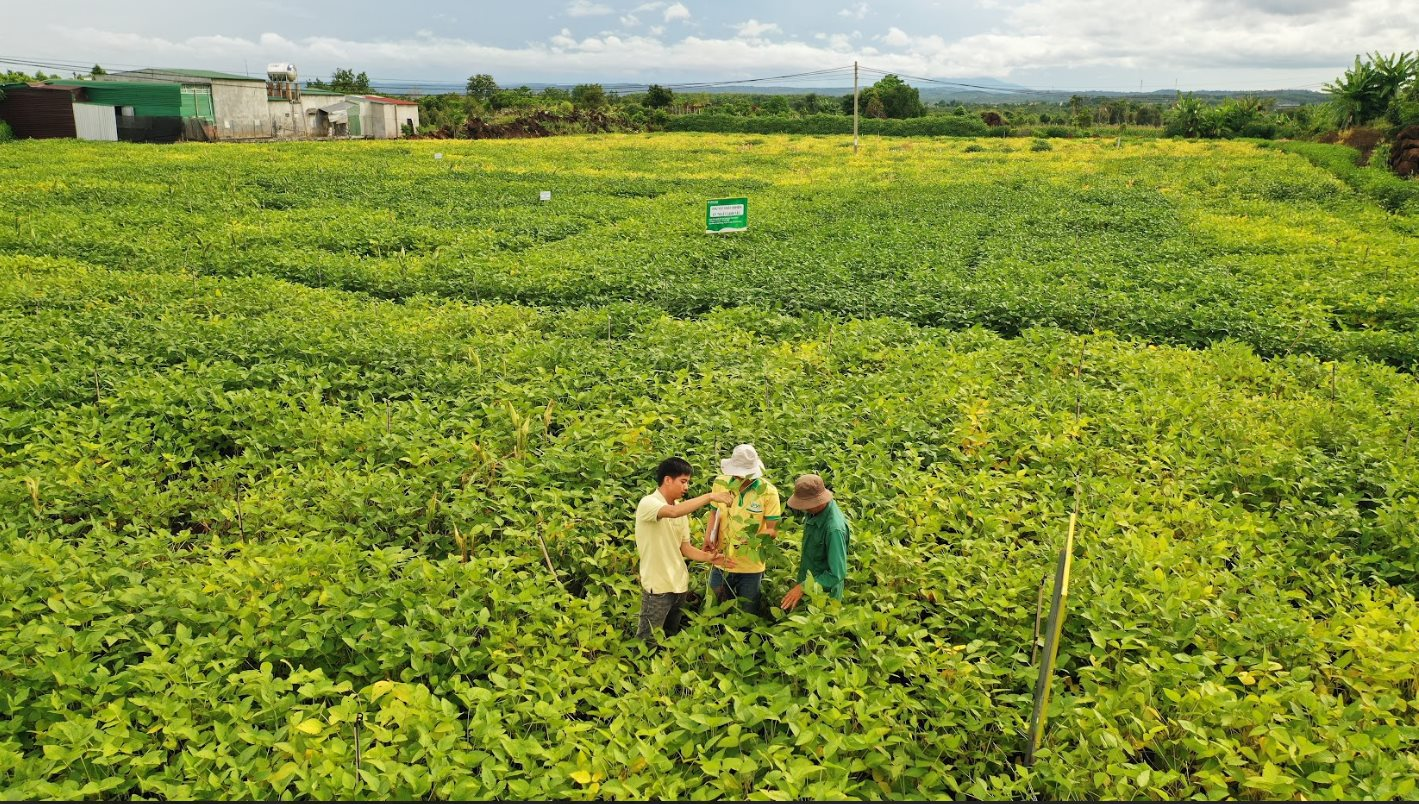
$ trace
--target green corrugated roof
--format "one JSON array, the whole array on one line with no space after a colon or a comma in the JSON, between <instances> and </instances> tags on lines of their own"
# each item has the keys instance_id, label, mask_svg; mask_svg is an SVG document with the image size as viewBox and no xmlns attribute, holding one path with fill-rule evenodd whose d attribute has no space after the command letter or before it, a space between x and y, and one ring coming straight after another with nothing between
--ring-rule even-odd
<instances>
[{"instance_id":1,"label":"green corrugated roof","mask_svg":"<svg viewBox=\"0 0 1419 804\"><path fill-rule=\"evenodd\" d=\"M337 92L330 90L310 88L304 88L301 90L303 94L314 95L342 96L348 93Z\"/></svg>"},{"instance_id":2,"label":"green corrugated roof","mask_svg":"<svg viewBox=\"0 0 1419 804\"><path fill-rule=\"evenodd\" d=\"M125 71L129 73L144 74L158 79L168 76L210 79L253 81L266 82L265 77L254 77L208 70L176 68L148 68L141 70Z\"/></svg>"},{"instance_id":3,"label":"green corrugated roof","mask_svg":"<svg viewBox=\"0 0 1419 804\"><path fill-rule=\"evenodd\" d=\"M152 82L58 80L49 83L57 86L82 88L89 102L100 105L120 107L133 107L135 115L164 117L183 116L183 86L176 83Z\"/></svg>"},{"instance_id":4,"label":"green corrugated roof","mask_svg":"<svg viewBox=\"0 0 1419 804\"><path fill-rule=\"evenodd\" d=\"M44 83L51 85L74 87L81 87L119 90L124 89L148 89L155 85L151 82L100 81L68 79L46 80Z\"/></svg>"}]
</instances>

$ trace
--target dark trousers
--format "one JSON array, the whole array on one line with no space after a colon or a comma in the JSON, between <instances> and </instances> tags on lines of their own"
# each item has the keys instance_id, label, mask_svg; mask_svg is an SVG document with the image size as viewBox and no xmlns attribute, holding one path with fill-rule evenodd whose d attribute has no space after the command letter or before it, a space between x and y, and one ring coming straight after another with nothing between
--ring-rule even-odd
<instances>
[{"instance_id":1,"label":"dark trousers","mask_svg":"<svg viewBox=\"0 0 1419 804\"><path fill-rule=\"evenodd\" d=\"M637 637L644 640L653 641L652 629L663 628L666 637L672 636L681 630L682 622L682 605L688 592L653 594L643 590Z\"/></svg>"},{"instance_id":2,"label":"dark trousers","mask_svg":"<svg viewBox=\"0 0 1419 804\"><path fill-rule=\"evenodd\" d=\"M710 585L718 600L722 601L732 598L737 599L742 609L747 612L757 614L763 576L763 572L747 573L724 572L716 566L711 572Z\"/></svg>"}]
</instances>

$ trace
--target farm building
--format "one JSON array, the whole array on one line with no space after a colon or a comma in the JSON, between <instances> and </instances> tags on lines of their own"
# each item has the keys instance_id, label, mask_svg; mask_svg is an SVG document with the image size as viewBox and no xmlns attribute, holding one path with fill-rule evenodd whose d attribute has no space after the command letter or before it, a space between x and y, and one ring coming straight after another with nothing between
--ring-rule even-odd
<instances>
[{"instance_id":1,"label":"farm building","mask_svg":"<svg viewBox=\"0 0 1419 804\"><path fill-rule=\"evenodd\" d=\"M114 73L96 78L97 82L112 81L178 85L182 93L192 96L197 105L204 94L209 100L211 109L211 126L209 132L212 139L247 139L271 137L273 128L268 103L267 83L265 77L253 78L215 71L163 68L157 68Z\"/></svg>"},{"instance_id":2,"label":"farm building","mask_svg":"<svg viewBox=\"0 0 1419 804\"><path fill-rule=\"evenodd\" d=\"M400 138L402 128L407 122L416 132L419 124L417 103L375 95L348 96L347 100L360 103L363 135L368 138L385 139Z\"/></svg>"},{"instance_id":3,"label":"farm building","mask_svg":"<svg viewBox=\"0 0 1419 804\"><path fill-rule=\"evenodd\" d=\"M164 142L182 139L199 140L335 137L390 139L402 137L405 129L418 130L420 110L415 102L376 95L350 95L328 90L302 89L293 81L271 81L203 70L149 69L98 76L92 80L53 80L41 83L11 85L11 100L0 106L0 118L10 121L18 137L77 137L87 139Z\"/></svg>"},{"instance_id":4,"label":"farm building","mask_svg":"<svg viewBox=\"0 0 1419 804\"><path fill-rule=\"evenodd\" d=\"M54 80L48 84L81 89L88 105L107 107L108 115L114 119L117 139L125 141L148 142L171 142L184 138L202 138L202 127L213 122L211 96L200 88L185 87L177 84L80 80Z\"/></svg>"},{"instance_id":5,"label":"farm building","mask_svg":"<svg viewBox=\"0 0 1419 804\"><path fill-rule=\"evenodd\" d=\"M81 109L84 92L78 88L50 86L41 83L3 85L4 98L0 100L0 119L9 124L15 135L21 138L76 138L104 140L117 140L116 132L111 136L107 126L103 125L96 119L100 113L88 108Z\"/></svg>"},{"instance_id":6,"label":"farm building","mask_svg":"<svg viewBox=\"0 0 1419 804\"><path fill-rule=\"evenodd\" d=\"M359 104L348 101L344 94L326 90L304 89L302 95L307 117L307 133L313 137L345 137L362 136Z\"/></svg>"}]
</instances>

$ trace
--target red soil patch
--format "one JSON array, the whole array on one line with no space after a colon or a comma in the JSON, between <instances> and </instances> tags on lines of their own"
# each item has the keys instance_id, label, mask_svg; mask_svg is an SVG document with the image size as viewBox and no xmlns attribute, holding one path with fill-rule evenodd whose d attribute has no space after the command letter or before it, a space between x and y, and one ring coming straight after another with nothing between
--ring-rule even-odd
<instances>
[{"instance_id":1,"label":"red soil patch","mask_svg":"<svg viewBox=\"0 0 1419 804\"><path fill-rule=\"evenodd\" d=\"M1395 137L1392 144L1389 165L1396 174L1405 177L1419 175L1419 124L1402 129Z\"/></svg>"},{"instance_id":2,"label":"red soil patch","mask_svg":"<svg viewBox=\"0 0 1419 804\"><path fill-rule=\"evenodd\" d=\"M1360 154L1356 164L1363 165L1368 164L1371 155L1375 147L1384 140L1384 133L1374 128L1354 128L1341 133L1341 140L1344 144L1357 150Z\"/></svg>"}]
</instances>

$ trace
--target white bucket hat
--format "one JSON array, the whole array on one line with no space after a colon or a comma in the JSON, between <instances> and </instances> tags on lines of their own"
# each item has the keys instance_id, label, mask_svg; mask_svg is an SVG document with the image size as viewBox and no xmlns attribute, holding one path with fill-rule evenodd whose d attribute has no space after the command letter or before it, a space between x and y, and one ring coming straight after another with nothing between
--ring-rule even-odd
<instances>
[{"instance_id":1,"label":"white bucket hat","mask_svg":"<svg viewBox=\"0 0 1419 804\"><path fill-rule=\"evenodd\" d=\"M721 461L721 473L733 477L755 478L759 476L765 471L765 467L759 457L755 448L749 444L740 444L734 448L730 458Z\"/></svg>"}]
</instances>

